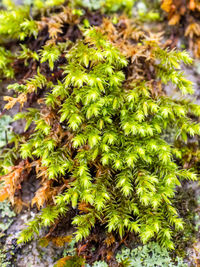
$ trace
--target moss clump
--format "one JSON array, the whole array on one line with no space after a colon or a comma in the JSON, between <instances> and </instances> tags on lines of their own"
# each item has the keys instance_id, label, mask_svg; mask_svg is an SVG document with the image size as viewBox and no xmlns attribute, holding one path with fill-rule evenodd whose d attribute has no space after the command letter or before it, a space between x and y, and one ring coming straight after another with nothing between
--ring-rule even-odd
<instances>
[{"instance_id":1,"label":"moss clump","mask_svg":"<svg viewBox=\"0 0 200 267\"><path fill-rule=\"evenodd\" d=\"M52 226L62 216L68 216L69 209L76 209L76 215L71 218L77 230L75 236L77 242L86 238L98 222L109 232L116 232L122 239L127 232L136 233L144 244L155 238L163 246L173 250L173 233L184 229L184 224L173 204L176 189L182 179L197 180L196 174L190 169L183 169L177 162L182 156L182 151L171 142L170 145L163 136L173 128L176 139L186 143L189 138L200 135L200 126L194 119L200 115L200 107L185 99L175 100L165 95L163 88L165 84L171 84L184 95L193 93L192 83L186 79L181 69L181 64L191 64L192 60L186 51L167 50L162 43L161 36L140 30L127 17L118 17L115 25L108 19L104 19L101 27L90 27L86 29L81 22L85 19L82 13L65 6L53 8L37 16L23 20L19 33L19 40L25 40L26 48L22 42L20 55L16 55L14 63L15 76L21 80L8 86L16 91L17 97L6 97L6 110L19 103L21 109L25 107L27 102L31 103L34 97L38 100L37 107L26 109L15 117L16 120L24 118L27 122L24 135L16 141L17 158L9 173L0 178L3 184L0 194L1 201L7 198L16 204L16 193L21 184L33 169L41 180L41 185L32 201L32 205L36 204L39 209L46 205L35 219L28 223L28 228L23 231L18 242L27 242L40 232L41 227ZM0 34L16 39L15 33L0 29ZM16 66L22 66L24 73L20 75ZM12 21L11 11L5 11ZM27 69L27 62L32 67ZM73 30L75 36L70 35Z\"/></svg>"}]
</instances>

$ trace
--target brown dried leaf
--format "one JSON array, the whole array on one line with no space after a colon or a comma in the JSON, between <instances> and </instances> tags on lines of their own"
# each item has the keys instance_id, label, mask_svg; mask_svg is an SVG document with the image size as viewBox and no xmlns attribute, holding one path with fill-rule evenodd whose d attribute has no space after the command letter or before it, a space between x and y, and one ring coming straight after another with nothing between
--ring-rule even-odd
<instances>
[{"instance_id":1,"label":"brown dried leaf","mask_svg":"<svg viewBox=\"0 0 200 267\"><path fill-rule=\"evenodd\" d=\"M163 0L161 7L162 9L168 13L170 12L171 8L171 6L173 2L172 0Z\"/></svg>"},{"instance_id":2,"label":"brown dried leaf","mask_svg":"<svg viewBox=\"0 0 200 267\"><path fill-rule=\"evenodd\" d=\"M193 11L195 10L196 6L195 0L190 0L189 3L189 9Z\"/></svg>"},{"instance_id":3,"label":"brown dried leaf","mask_svg":"<svg viewBox=\"0 0 200 267\"><path fill-rule=\"evenodd\" d=\"M186 28L185 35L186 36L190 36L188 37L193 38L196 34L196 36L200 36L200 24L196 23L192 23Z\"/></svg>"},{"instance_id":4,"label":"brown dried leaf","mask_svg":"<svg viewBox=\"0 0 200 267\"><path fill-rule=\"evenodd\" d=\"M6 175L2 176L0 179L1 184L0 193L0 201L2 201L8 198L12 204L15 204L15 191L21 189L21 184L22 182L26 177L30 171L31 169L30 165L28 161L23 161L18 165L16 166L11 168L11 172Z\"/></svg>"},{"instance_id":5,"label":"brown dried leaf","mask_svg":"<svg viewBox=\"0 0 200 267\"><path fill-rule=\"evenodd\" d=\"M115 237L111 234L103 241L106 243L107 247L110 247L114 242L115 244Z\"/></svg>"},{"instance_id":6,"label":"brown dried leaf","mask_svg":"<svg viewBox=\"0 0 200 267\"><path fill-rule=\"evenodd\" d=\"M72 241L72 237L71 235L69 236L63 236L55 237L50 239L57 247L61 247L65 245L65 243L70 243Z\"/></svg>"},{"instance_id":7,"label":"brown dried leaf","mask_svg":"<svg viewBox=\"0 0 200 267\"><path fill-rule=\"evenodd\" d=\"M42 184L42 186L36 192L34 198L32 200L31 205L32 207L35 203L38 209L38 210L43 207L43 205L49 201L50 200L52 200L53 196L55 196L56 195L58 191L58 187L51 187L52 183L52 181L50 180L46 181Z\"/></svg>"},{"instance_id":8,"label":"brown dried leaf","mask_svg":"<svg viewBox=\"0 0 200 267\"><path fill-rule=\"evenodd\" d=\"M168 23L170 25L175 25L179 23L181 17L180 14L174 14L170 19Z\"/></svg>"},{"instance_id":9,"label":"brown dried leaf","mask_svg":"<svg viewBox=\"0 0 200 267\"><path fill-rule=\"evenodd\" d=\"M5 107L3 108L8 110L12 108L17 102L17 98L9 97L10 96L5 96L4 99L4 101L8 101L8 103L4 106Z\"/></svg>"},{"instance_id":10,"label":"brown dried leaf","mask_svg":"<svg viewBox=\"0 0 200 267\"><path fill-rule=\"evenodd\" d=\"M80 202L82 203L79 203L78 208L80 211L80 213L88 213L89 209L90 209L90 205L84 202Z\"/></svg>"}]
</instances>

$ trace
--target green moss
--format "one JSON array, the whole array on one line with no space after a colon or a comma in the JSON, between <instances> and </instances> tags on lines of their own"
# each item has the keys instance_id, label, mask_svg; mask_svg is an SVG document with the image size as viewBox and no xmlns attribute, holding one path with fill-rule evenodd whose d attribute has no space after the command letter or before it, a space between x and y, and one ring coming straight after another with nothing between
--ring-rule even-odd
<instances>
[{"instance_id":1,"label":"green moss","mask_svg":"<svg viewBox=\"0 0 200 267\"><path fill-rule=\"evenodd\" d=\"M173 159L173 155L179 155L178 151L163 139L163 132L173 126L177 135L187 141L187 134L194 135L200 132L199 125L191 121L187 114L189 112L196 112L197 107L193 104L186 105L182 102L178 103L167 97L153 99L150 94L150 89L145 81L139 81L133 84L131 89L126 91L122 85L125 80L125 76L122 69L127 66L127 60L105 39L101 33L92 28L85 32L87 42L79 40L66 54L68 64L63 66L65 79L54 86L48 85L52 90L46 98L46 105L57 110L61 125L65 125L73 135L72 146L76 153L75 157L71 157L68 148L64 149L51 138L51 125L41 117L35 120L36 127L34 135L26 143L21 145L21 156L41 158L43 166L47 167L47 174L50 179L57 179L64 174L68 173L77 179L70 183L71 187L62 195L58 196L56 202L57 206L44 209L42 215L21 235L20 242L29 240L33 235L33 225L36 225L36 229L51 224L58 215L65 212L70 204L75 209L79 203L86 202L92 207L87 214L78 215L73 218L73 224L77 226L76 241L88 236L91 229L99 219L104 221L107 225L108 232L117 231L121 237L128 231L133 231L139 234L141 240L145 243L156 235L163 246L173 248L171 227L178 229L183 229L183 224L172 204L170 199L174 196L176 184L180 186L179 177L196 180L196 175L188 170L181 170ZM193 92L191 83L184 77L182 73L173 69L180 67L180 62L191 63L191 60L186 52L167 51L154 44L152 53L159 62L155 67L156 75L164 83L171 82L178 86L184 94ZM99 172L94 165L96 161L104 168L113 170L95 178L92 172ZM34 79L37 88L43 86L45 79L39 73ZM54 68L53 60L50 69ZM50 55L51 51L45 50ZM108 185L112 183L112 189Z\"/></svg>"},{"instance_id":2,"label":"green moss","mask_svg":"<svg viewBox=\"0 0 200 267\"><path fill-rule=\"evenodd\" d=\"M14 72L12 67L11 64L12 63L14 59L14 55L12 55L12 53L4 48L5 47L0 47L0 55L1 53L0 62L0 79L5 78L13 78L14 76Z\"/></svg>"},{"instance_id":3,"label":"green moss","mask_svg":"<svg viewBox=\"0 0 200 267\"><path fill-rule=\"evenodd\" d=\"M76 210L76 215L72 217L72 223L76 228L76 242L87 237L98 222L103 224L107 232L115 232L122 238L127 232L136 233L144 244L153 239L157 240L161 246L174 249L173 236L175 232L184 230L184 224L173 202L177 186L181 186L180 179L197 180L196 174L191 170L180 167L176 160L182 156L180 149L174 145L173 139L168 143L164 136L173 128L175 138L187 143L189 137L200 136L200 126L191 116L196 117L200 116L200 107L187 100L175 100L165 95L162 90L162 85L172 84L184 95L193 94L193 85L184 75L181 69L181 64L191 64L192 60L186 51L180 51L164 49L158 36L135 32L129 44L134 45L133 55L129 55L130 46L120 52L117 46L121 47L120 36L113 40L102 33L103 29L89 27L77 36L74 43L66 41L66 28L76 29L77 17L69 17L74 14L71 9L66 8L64 14L59 8L50 10L47 17L38 23L28 15L21 14L22 7L4 12L0 20L7 16L10 20L0 28L0 34L16 39L18 30L19 41L31 36L31 42L27 41L27 47L23 46L19 57L27 67L27 59L34 65L32 76L8 87L16 90L17 98L8 97L5 108L9 109L19 102L23 108L28 96L43 92L45 96L37 109L28 109L23 113L17 114L16 119L27 119L26 137L16 139L15 151L19 150L18 160L32 161L31 166L35 166L39 177L42 176L42 182L55 181L60 185L60 194L48 199L49 205L41 211L22 233L18 242L26 242L31 240L35 234L39 234L41 228L51 226L62 216L68 216L67 212L72 208ZM46 24L41 33L48 40L32 52L32 41L36 47L41 36L37 38L39 29L37 25L42 23ZM20 12L18 27L14 27L13 12ZM42 206L45 201L46 191L42 199L37 206ZM44 22L53 19L53 26ZM120 25L111 25L116 32ZM9 33L9 23L11 28ZM48 33L52 30L53 34Z\"/></svg>"}]
</instances>

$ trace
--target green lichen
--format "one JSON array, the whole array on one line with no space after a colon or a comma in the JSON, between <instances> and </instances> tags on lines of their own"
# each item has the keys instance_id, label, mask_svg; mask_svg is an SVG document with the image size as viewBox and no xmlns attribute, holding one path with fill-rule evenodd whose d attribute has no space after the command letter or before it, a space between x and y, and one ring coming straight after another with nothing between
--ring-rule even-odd
<instances>
[{"instance_id":1,"label":"green lichen","mask_svg":"<svg viewBox=\"0 0 200 267\"><path fill-rule=\"evenodd\" d=\"M0 231L3 232L7 230L12 223L15 216L16 216L15 212L11 209L10 203L6 200L7 201L0 202Z\"/></svg>"},{"instance_id":2,"label":"green lichen","mask_svg":"<svg viewBox=\"0 0 200 267\"><path fill-rule=\"evenodd\" d=\"M149 243L148 245L140 246L136 248L131 250L127 248L123 248L117 255L116 257L117 261L122 265L120 266L129 267L174 267L176 266L181 267L185 267L189 266L185 263L184 263L182 259L177 257L174 261L171 258L169 253L166 249L161 247L158 243Z\"/></svg>"}]
</instances>

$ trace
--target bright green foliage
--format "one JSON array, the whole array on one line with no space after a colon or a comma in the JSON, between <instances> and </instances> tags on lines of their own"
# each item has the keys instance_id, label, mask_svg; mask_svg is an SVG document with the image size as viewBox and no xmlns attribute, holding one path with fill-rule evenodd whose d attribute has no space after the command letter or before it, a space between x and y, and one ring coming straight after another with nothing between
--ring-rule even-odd
<instances>
[{"instance_id":1,"label":"bright green foliage","mask_svg":"<svg viewBox=\"0 0 200 267\"><path fill-rule=\"evenodd\" d=\"M48 61L51 72L54 68L54 64L58 59L60 56L62 52L66 50L70 43L69 41L65 43L58 43L58 44L56 47L55 44L49 44L44 46L43 49L40 50L41 59L41 63Z\"/></svg>"},{"instance_id":2,"label":"bright green foliage","mask_svg":"<svg viewBox=\"0 0 200 267\"><path fill-rule=\"evenodd\" d=\"M39 61L39 55L36 53L38 52L32 51L24 45L21 44L22 52L21 50L19 56L18 54L18 59L23 59L24 61L25 66L29 65L28 64L28 59L32 59L31 58L37 61Z\"/></svg>"},{"instance_id":3,"label":"bright green foliage","mask_svg":"<svg viewBox=\"0 0 200 267\"><path fill-rule=\"evenodd\" d=\"M50 69L53 70L54 66L54 62L58 59L61 53L58 48L59 47L57 47L53 45L48 45L42 48L44 49L41 52L41 63L46 62L44 61L48 61L49 63Z\"/></svg>"},{"instance_id":4,"label":"bright green foliage","mask_svg":"<svg viewBox=\"0 0 200 267\"><path fill-rule=\"evenodd\" d=\"M138 11L137 12L136 14L138 15L140 21L144 22L145 21L149 22L154 21L158 21L162 20L161 12L160 7L160 0L152 0L154 1L142 0L143 1L139 0L141 1L136 1L136 6L135 4L136 10L134 8L134 12Z\"/></svg>"},{"instance_id":5,"label":"bright green foliage","mask_svg":"<svg viewBox=\"0 0 200 267\"><path fill-rule=\"evenodd\" d=\"M122 10L127 12L130 13L133 6L135 2L135 0L106 0L107 1L102 1L102 5L105 11L108 12L117 12L118 10Z\"/></svg>"},{"instance_id":6,"label":"bright green foliage","mask_svg":"<svg viewBox=\"0 0 200 267\"><path fill-rule=\"evenodd\" d=\"M20 3L27 7L28 6L32 5L32 7L36 12L40 11L44 12L46 10L54 7L57 6L64 4L65 1L63 0L24 0ZM10 10L12 10L16 8L15 1L9 0L2 0L3 4L3 6Z\"/></svg>"},{"instance_id":7,"label":"bright green foliage","mask_svg":"<svg viewBox=\"0 0 200 267\"><path fill-rule=\"evenodd\" d=\"M14 38L22 40L24 40L26 36L34 35L36 37L38 32L38 28L36 22L30 18L29 12L30 12L29 8L22 6L24 7L20 7L9 10L0 10L0 38Z\"/></svg>"},{"instance_id":8,"label":"bright green foliage","mask_svg":"<svg viewBox=\"0 0 200 267\"><path fill-rule=\"evenodd\" d=\"M177 257L174 263L172 260L170 256L168 251L164 248L162 248L156 243L148 243L150 244L146 245L131 250L127 248L123 248L117 255L116 257L117 261L122 265L119 266L130 267L174 267L176 266L181 267L185 267L189 266L185 263L184 263L182 259Z\"/></svg>"},{"instance_id":9,"label":"bright green foliage","mask_svg":"<svg viewBox=\"0 0 200 267\"><path fill-rule=\"evenodd\" d=\"M166 84L170 81L181 90L183 94L191 94L193 93L192 82L188 80L185 78L183 73L179 71L178 73L176 69L180 69L180 63L183 62L186 64L191 64L193 60L189 57L187 52L186 51L178 52L174 50L170 51L166 50L164 51L160 49L157 49L155 53L156 58L160 59L160 64L158 64L157 69L157 74L158 76L164 84Z\"/></svg>"},{"instance_id":10,"label":"bright green foliage","mask_svg":"<svg viewBox=\"0 0 200 267\"><path fill-rule=\"evenodd\" d=\"M28 228L24 230L22 235L18 238L18 243L24 242L28 242L29 241L33 238L33 234L35 233L39 235L39 232L42 227L47 227L51 225L59 215L66 213L67 209L64 207L58 207L60 208L54 207L47 207L43 209L41 214L40 215L40 216L37 215L32 221L28 223L29 228Z\"/></svg>"},{"instance_id":11,"label":"bright green foliage","mask_svg":"<svg viewBox=\"0 0 200 267\"><path fill-rule=\"evenodd\" d=\"M186 141L189 136L200 135L200 126L189 118L188 114L199 115L200 107L185 101L176 101L164 95L152 96L151 89L148 82L137 80L132 84L130 89L124 86L125 78L124 70L127 66L128 62L112 44L105 39L100 32L93 28L85 32L86 41L79 41L66 53L67 64L63 66L64 72L64 81L58 81L57 85L48 84L51 91L46 98L47 112L53 111L57 113L52 122L46 119L44 113L32 117L36 127L28 142L21 145L21 158L34 157L41 160L42 166L47 167L47 174L50 179L58 179L64 176L70 178L70 188L56 198L56 207L45 208L40 216L30 223L28 228L21 235L19 242L29 241L33 236L35 231L38 235L40 227L50 225L59 215L64 213L70 204L75 210L78 204L85 202L88 206L88 211L75 216L72 223L77 227L76 237L77 241L88 236L97 221L100 221L106 225L108 232L117 231L121 237L128 231L137 233L144 243L156 237L160 244L171 249L175 247L172 242L173 228L180 230L184 229L184 224L173 205L173 198L175 194L175 187L180 185L180 179L196 180L196 176L192 171L179 168L174 158L180 156L180 152L164 140L163 135L172 127L176 133L176 137ZM152 54L155 58L154 68L163 83L172 82L184 93L192 93L192 85L179 70L180 62L188 64L192 61L186 52L167 51L160 48L154 41L144 41L152 47ZM54 124L59 122L60 121L62 129L67 131L69 138L64 143L53 137L55 129ZM58 58L57 53L51 64ZM39 74L34 79L35 83L39 78ZM50 63L49 58L45 58Z\"/></svg>"},{"instance_id":12,"label":"bright green foliage","mask_svg":"<svg viewBox=\"0 0 200 267\"><path fill-rule=\"evenodd\" d=\"M34 0L32 1L34 6L34 7L38 9L38 10L43 9L45 9L60 5L61 5L66 1L62 0Z\"/></svg>"},{"instance_id":13,"label":"bright green foliage","mask_svg":"<svg viewBox=\"0 0 200 267\"><path fill-rule=\"evenodd\" d=\"M145 0L139 0L141 1L135 0L81 0L76 0L71 3L74 7L78 6L86 8L92 10L98 10L98 9L102 11L102 13L110 13L119 12L121 11L126 13L129 15L133 14L137 16L137 18L141 21L156 21L161 20L160 11L160 1L158 0L151 1Z\"/></svg>"},{"instance_id":14,"label":"bright green foliage","mask_svg":"<svg viewBox=\"0 0 200 267\"><path fill-rule=\"evenodd\" d=\"M130 13L133 6L135 2L135 0L92 0L86 1L88 0L79 1L81 0L76 0L75 3L75 5L79 5L90 9L93 10L102 9L104 13L105 12L108 13L112 12L116 12L120 10Z\"/></svg>"},{"instance_id":15,"label":"bright green foliage","mask_svg":"<svg viewBox=\"0 0 200 267\"><path fill-rule=\"evenodd\" d=\"M12 68L11 64L13 61L14 57L10 51L5 49L4 47L0 47L0 79L3 78L13 78L14 74L13 68Z\"/></svg>"}]
</instances>

